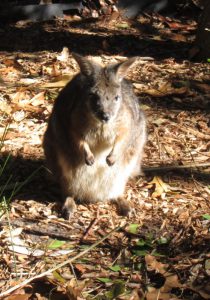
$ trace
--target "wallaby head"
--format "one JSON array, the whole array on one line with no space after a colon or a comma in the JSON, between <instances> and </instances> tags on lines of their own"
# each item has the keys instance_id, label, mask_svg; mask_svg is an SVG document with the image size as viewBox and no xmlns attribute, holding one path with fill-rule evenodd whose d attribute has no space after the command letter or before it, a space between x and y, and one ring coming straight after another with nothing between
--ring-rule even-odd
<instances>
[{"instance_id":1,"label":"wallaby head","mask_svg":"<svg viewBox=\"0 0 210 300\"><path fill-rule=\"evenodd\" d=\"M123 62L103 67L95 62L91 61L86 58L74 53L73 56L79 65L81 73L81 76L89 83L85 87L83 93L84 100L87 107L95 121L101 123L106 123L110 122L115 119L121 106L122 102L122 92L121 85L122 81L128 70L133 64L136 60L135 57L127 60Z\"/></svg>"}]
</instances>

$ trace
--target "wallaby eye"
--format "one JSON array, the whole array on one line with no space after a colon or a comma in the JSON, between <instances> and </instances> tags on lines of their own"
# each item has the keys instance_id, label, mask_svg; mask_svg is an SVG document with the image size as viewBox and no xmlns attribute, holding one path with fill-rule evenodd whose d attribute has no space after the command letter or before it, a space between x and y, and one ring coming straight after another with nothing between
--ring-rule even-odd
<instances>
[{"instance_id":1,"label":"wallaby eye","mask_svg":"<svg viewBox=\"0 0 210 300\"><path fill-rule=\"evenodd\" d=\"M99 95L98 95L94 93L90 93L89 96L89 98L90 104L93 110L95 111L99 109L100 109L100 99Z\"/></svg>"},{"instance_id":2,"label":"wallaby eye","mask_svg":"<svg viewBox=\"0 0 210 300\"><path fill-rule=\"evenodd\" d=\"M93 102L97 102L99 100L99 96L98 95L94 93L90 93L89 95L89 99Z\"/></svg>"},{"instance_id":3,"label":"wallaby eye","mask_svg":"<svg viewBox=\"0 0 210 300\"><path fill-rule=\"evenodd\" d=\"M117 94L117 97L116 95L114 99L116 102L119 101L120 98Z\"/></svg>"}]
</instances>

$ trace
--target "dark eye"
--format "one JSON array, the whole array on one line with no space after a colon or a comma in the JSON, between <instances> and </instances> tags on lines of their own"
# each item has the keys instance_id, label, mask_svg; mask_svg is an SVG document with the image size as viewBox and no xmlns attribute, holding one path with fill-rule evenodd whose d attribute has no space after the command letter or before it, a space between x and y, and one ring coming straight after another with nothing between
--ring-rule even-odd
<instances>
[{"instance_id":1,"label":"dark eye","mask_svg":"<svg viewBox=\"0 0 210 300\"><path fill-rule=\"evenodd\" d=\"M89 97L91 100L95 100L99 98L97 94L91 93L90 92Z\"/></svg>"},{"instance_id":2,"label":"dark eye","mask_svg":"<svg viewBox=\"0 0 210 300\"><path fill-rule=\"evenodd\" d=\"M100 97L96 94L93 93L89 94L90 103L91 102L95 104L99 101Z\"/></svg>"},{"instance_id":3,"label":"dark eye","mask_svg":"<svg viewBox=\"0 0 210 300\"><path fill-rule=\"evenodd\" d=\"M120 97L119 96L115 96L114 100L117 102L118 100L119 102Z\"/></svg>"},{"instance_id":4,"label":"dark eye","mask_svg":"<svg viewBox=\"0 0 210 300\"><path fill-rule=\"evenodd\" d=\"M90 95L89 93L90 104L93 109L94 110L98 110L100 107L100 98L97 94L91 93Z\"/></svg>"}]
</instances>

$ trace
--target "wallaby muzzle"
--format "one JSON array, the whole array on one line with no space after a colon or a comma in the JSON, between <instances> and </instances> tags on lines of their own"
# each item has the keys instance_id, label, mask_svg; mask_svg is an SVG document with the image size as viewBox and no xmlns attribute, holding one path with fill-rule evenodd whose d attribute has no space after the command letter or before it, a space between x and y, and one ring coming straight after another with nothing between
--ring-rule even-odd
<instances>
[{"instance_id":1,"label":"wallaby muzzle","mask_svg":"<svg viewBox=\"0 0 210 300\"><path fill-rule=\"evenodd\" d=\"M98 118L103 122L106 123L110 120L110 114L107 113L102 111L100 111L96 113Z\"/></svg>"}]
</instances>

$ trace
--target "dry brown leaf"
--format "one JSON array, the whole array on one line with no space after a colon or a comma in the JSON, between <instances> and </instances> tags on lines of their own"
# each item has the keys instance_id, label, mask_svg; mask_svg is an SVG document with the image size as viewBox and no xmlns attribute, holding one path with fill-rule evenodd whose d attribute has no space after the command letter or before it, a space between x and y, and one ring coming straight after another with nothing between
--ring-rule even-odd
<instances>
[{"instance_id":1,"label":"dry brown leaf","mask_svg":"<svg viewBox=\"0 0 210 300\"><path fill-rule=\"evenodd\" d=\"M28 300L31 296L33 294L14 294L16 295L11 295L3 299L6 300Z\"/></svg>"},{"instance_id":2,"label":"dry brown leaf","mask_svg":"<svg viewBox=\"0 0 210 300\"><path fill-rule=\"evenodd\" d=\"M16 77L19 73L20 75L20 71L15 68L14 66L10 66L10 67L1 68L0 71L0 75L1 73L3 77L6 76L15 78L13 77Z\"/></svg>"},{"instance_id":3,"label":"dry brown leaf","mask_svg":"<svg viewBox=\"0 0 210 300\"><path fill-rule=\"evenodd\" d=\"M39 93L34 96L31 100L32 101L30 101L33 106L38 106L42 104L44 104L45 96L45 91L43 91Z\"/></svg>"},{"instance_id":4,"label":"dry brown leaf","mask_svg":"<svg viewBox=\"0 0 210 300\"><path fill-rule=\"evenodd\" d=\"M67 62L69 58L69 49L66 47L64 47L60 55L57 56L57 60L64 62Z\"/></svg>"},{"instance_id":5,"label":"dry brown leaf","mask_svg":"<svg viewBox=\"0 0 210 300\"><path fill-rule=\"evenodd\" d=\"M143 292L142 292L138 289L139 290L134 290L130 296L129 300L142 300L143 298Z\"/></svg>"},{"instance_id":6,"label":"dry brown leaf","mask_svg":"<svg viewBox=\"0 0 210 300\"><path fill-rule=\"evenodd\" d=\"M181 285L179 281L178 276L176 274L172 274L168 272L164 273L166 274L163 274L166 280L163 287L160 289L164 291L164 292L168 292L171 291L172 288L181 287Z\"/></svg>"},{"instance_id":7,"label":"dry brown leaf","mask_svg":"<svg viewBox=\"0 0 210 300\"><path fill-rule=\"evenodd\" d=\"M8 67L13 66L15 65L15 61L14 58L7 58L7 57L3 60L3 64Z\"/></svg>"},{"instance_id":8,"label":"dry brown leaf","mask_svg":"<svg viewBox=\"0 0 210 300\"><path fill-rule=\"evenodd\" d=\"M146 294L146 300L172 300L179 299L174 295L172 296L171 294L166 292L167 293L161 292L161 291L154 288L151 288L151 291L148 291Z\"/></svg>"},{"instance_id":9,"label":"dry brown leaf","mask_svg":"<svg viewBox=\"0 0 210 300\"><path fill-rule=\"evenodd\" d=\"M181 34L176 34L174 33L170 35L170 38L175 41L180 42L186 42L187 41L187 37Z\"/></svg>"},{"instance_id":10,"label":"dry brown leaf","mask_svg":"<svg viewBox=\"0 0 210 300\"><path fill-rule=\"evenodd\" d=\"M82 294L81 296L82 290L83 290L85 286L85 282L84 281L80 282L74 278L72 278L68 284L67 287L67 294L69 298L69 299L74 300L83 299Z\"/></svg>"},{"instance_id":11,"label":"dry brown leaf","mask_svg":"<svg viewBox=\"0 0 210 300\"><path fill-rule=\"evenodd\" d=\"M9 105L6 99L4 99L0 98L0 112L1 110L4 114L5 113L9 115L10 114L12 110L11 105Z\"/></svg>"},{"instance_id":12,"label":"dry brown leaf","mask_svg":"<svg viewBox=\"0 0 210 300\"><path fill-rule=\"evenodd\" d=\"M173 157L176 153L174 148L172 146L164 145L164 147L167 153L168 154Z\"/></svg>"},{"instance_id":13,"label":"dry brown leaf","mask_svg":"<svg viewBox=\"0 0 210 300\"><path fill-rule=\"evenodd\" d=\"M152 120L152 123L158 125L158 126L163 124L166 123L167 123L167 119L161 118L156 119Z\"/></svg>"},{"instance_id":14,"label":"dry brown leaf","mask_svg":"<svg viewBox=\"0 0 210 300\"><path fill-rule=\"evenodd\" d=\"M151 288L152 287L149 288L147 293L146 294L146 298L147 300L160 299L167 300L178 299L174 296L172 297L170 293L171 289L176 287L180 287L182 286L179 281L178 276L167 271L168 265L157 261L155 257L151 255L146 255L145 258L146 266L148 271L156 271L156 272L161 274L165 277L165 281L163 286L159 289Z\"/></svg>"},{"instance_id":15,"label":"dry brown leaf","mask_svg":"<svg viewBox=\"0 0 210 300\"><path fill-rule=\"evenodd\" d=\"M189 212L190 211L187 210L183 211L179 214L178 219L183 222L189 221Z\"/></svg>"},{"instance_id":16,"label":"dry brown leaf","mask_svg":"<svg viewBox=\"0 0 210 300\"><path fill-rule=\"evenodd\" d=\"M169 288L181 286L178 280L178 276L167 271L168 265L157 261L155 257L151 255L146 255L145 258L146 265L148 270L151 271L153 270L164 275L164 276L166 280L164 286L164 291L168 290Z\"/></svg>"},{"instance_id":17,"label":"dry brown leaf","mask_svg":"<svg viewBox=\"0 0 210 300\"><path fill-rule=\"evenodd\" d=\"M77 270L82 274L86 272L86 267L85 269L84 265L80 264L75 264L75 266L74 266L76 270Z\"/></svg>"},{"instance_id":18,"label":"dry brown leaf","mask_svg":"<svg viewBox=\"0 0 210 300\"><path fill-rule=\"evenodd\" d=\"M51 82L47 83L41 85L40 87L45 88L60 88L65 86L72 77L71 75L65 74L64 75L58 76L54 78L53 79Z\"/></svg>"},{"instance_id":19,"label":"dry brown leaf","mask_svg":"<svg viewBox=\"0 0 210 300\"><path fill-rule=\"evenodd\" d=\"M155 189L151 196L153 198L160 198L158 197L164 198L167 192L169 192L171 189L169 185L163 182L161 178L157 176L155 176L152 181L148 183L147 187L150 188L152 188L154 186Z\"/></svg>"},{"instance_id":20,"label":"dry brown leaf","mask_svg":"<svg viewBox=\"0 0 210 300\"><path fill-rule=\"evenodd\" d=\"M18 110L20 111L17 111L13 113L13 117L14 121L19 122L21 122L25 117L25 112L22 110Z\"/></svg>"},{"instance_id":21,"label":"dry brown leaf","mask_svg":"<svg viewBox=\"0 0 210 300\"><path fill-rule=\"evenodd\" d=\"M28 91L24 88L22 88L14 94L11 94L10 96L12 100L13 103L17 103L21 101L21 100L25 100L28 99Z\"/></svg>"},{"instance_id":22,"label":"dry brown leaf","mask_svg":"<svg viewBox=\"0 0 210 300\"><path fill-rule=\"evenodd\" d=\"M61 74L61 72L60 67L58 63L56 65L56 63L52 65L52 69L50 74L48 75L51 75L53 77L60 76Z\"/></svg>"},{"instance_id":23,"label":"dry brown leaf","mask_svg":"<svg viewBox=\"0 0 210 300\"><path fill-rule=\"evenodd\" d=\"M155 257L151 255L146 255L145 258L146 266L148 271L152 271L153 270L159 273L163 274L165 273L168 266L168 265L163 264L157 261Z\"/></svg>"},{"instance_id":24,"label":"dry brown leaf","mask_svg":"<svg viewBox=\"0 0 210 300\"><path fill-rule=\"evenodd\" d=\"M161 84L163 85L156 89L145 89L144 92L145 93L155 97L163 97L168 95L177 94L185 94L187 92L188 88L189 87L183 86L185 87L176 88L171 85L171 83L167 82L163 84Z\"/></svg>"}]
</instances>

